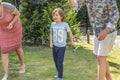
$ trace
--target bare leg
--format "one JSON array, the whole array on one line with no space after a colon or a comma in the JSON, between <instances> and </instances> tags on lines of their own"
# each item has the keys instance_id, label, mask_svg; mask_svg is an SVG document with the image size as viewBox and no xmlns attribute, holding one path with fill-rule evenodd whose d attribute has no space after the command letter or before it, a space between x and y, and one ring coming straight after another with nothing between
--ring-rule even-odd
<instances>
[{"instance_id":1,"label":"bare leg","mask_svg":"<svg viewBox=\"0 0 120 80\"><path fill-rule=\"evenodd\" d=\"M8 65L9 61L8 57L8 53L4 54L2 54L2 63L4 71L4 75L2 79L3 80L7 80L8 74Z\"/></svg>"},{"instance_id":2,"label":"bare leg","mask_svg":"<svg viewBox=\"0 0 120 80\"><path fill-rule=\"evenodd\" d=\"M20 69L19 73L24 73L25 71L25 69L24 58L23 49L22 48L18 48L16 51L17 54L19 58L20 62Z\"/></svg>"},{"instance_id":3,"label":"bare leg","mask_svg":"<svg viewBox=\"0 0 120 80\"><path fill-rule=\"evenodd\" d=\"M107 71L107 66L106 68L107 64L106 57L104 56L97 56L98 64L98 80L105 80L106 73Z\"/></svg>"},{"instance_id":4,"label":"bare leg","mask_svg":"<svg viewBox=\"0 0 120 80\"><path fill-rule=\"evenodd\" d=\"M110 74L109 65L107 61L107 67L106 65L107 70L106 75L106 80L112 80L112 78Z\"/></svg>"}]
</instances>

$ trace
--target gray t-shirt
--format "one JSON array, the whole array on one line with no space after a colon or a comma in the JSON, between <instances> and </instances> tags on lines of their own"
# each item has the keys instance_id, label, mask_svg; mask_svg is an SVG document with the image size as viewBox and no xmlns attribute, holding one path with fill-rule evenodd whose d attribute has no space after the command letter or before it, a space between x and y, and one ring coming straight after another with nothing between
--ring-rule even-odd
<instances>
[{"instance_id":1,"label":"gray t-shirt","mask_svg":"<svg viewBox=\"0 0 120 80\"><path fill-rule=\"evenodd\" d=\"M52 22L50 28L50 30L53 34L53 40L52 38L53 42L53 46L54 45L58 47L65 47L66 46L67 32L71 31L68 24L65 22L58 23L54 22Z\"/></svg>"}]
</instances>

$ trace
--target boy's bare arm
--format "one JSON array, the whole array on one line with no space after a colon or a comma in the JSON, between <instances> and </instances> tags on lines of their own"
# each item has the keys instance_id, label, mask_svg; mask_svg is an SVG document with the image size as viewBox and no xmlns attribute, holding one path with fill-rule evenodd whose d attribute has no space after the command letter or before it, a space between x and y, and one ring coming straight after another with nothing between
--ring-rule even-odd
<instances>
[{"instance_id":1,"label":"boy's bare arm","mask_svg":"<svg viewBox=\"0 0 120 80\"><path fill-rule=\"evenodd\" d=\"M53 44L52 40L53 34L54 33L50 32L50 48L53 48Z\"/></svg>"},{"instance_id":2,"label":"boy's bare arm","mask_svg":"<svg viewBox=\"0 0 120 80\"><path fill-rule=\"evenodd\" d=\"M73 36L71 31L69 33L68 31L69 38L70 36L71 45L74 46Z\"/></svg>"}]
</instances>

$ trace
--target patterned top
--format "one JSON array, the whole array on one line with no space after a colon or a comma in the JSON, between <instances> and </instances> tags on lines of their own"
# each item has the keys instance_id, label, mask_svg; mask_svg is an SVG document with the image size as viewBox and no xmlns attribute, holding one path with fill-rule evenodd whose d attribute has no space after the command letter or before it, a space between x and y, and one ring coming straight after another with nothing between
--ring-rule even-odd
<instances>
[{"instance_id":1,"label":"patterned top","mask_svg":"<svg viewBox=\"0 0 120 80\"><path fill-rule=\"evenodd\" d=\"M93 30L96 36L98 36L101 31L103 31L104 28L107 27L111 28L111 31L109 33L113 32L113 31L117 25L117 23L119 19L119 12L117 7L116 0L76 0L78 1L74 0L76 5L76 9L77 9L85 4L86 4L89 18L91 26L93 27Z\"/></svg>"}]
</instances>

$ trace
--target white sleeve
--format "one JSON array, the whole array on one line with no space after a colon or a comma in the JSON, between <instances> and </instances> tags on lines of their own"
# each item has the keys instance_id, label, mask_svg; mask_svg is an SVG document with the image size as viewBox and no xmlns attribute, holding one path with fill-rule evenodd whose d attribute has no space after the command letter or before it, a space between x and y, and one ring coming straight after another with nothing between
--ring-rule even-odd
<instances>
[{"instance_id":1,"label":"white sleeve","mask_svg":"<svg viewBox=\"0 0 120 80\"><path fill-rule=\"evenodd\" d=\"M16 9L16 7L10 3L4 2L2 2L4 8L5 8L11 13L13 13Z\"/></svg>"}]
</instances>

